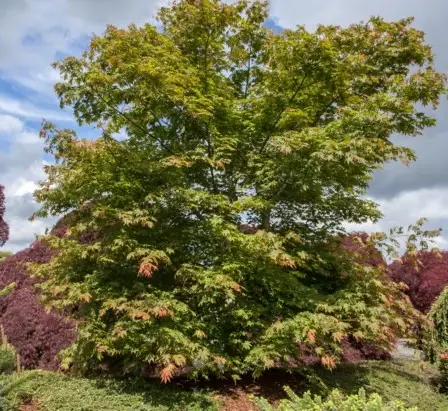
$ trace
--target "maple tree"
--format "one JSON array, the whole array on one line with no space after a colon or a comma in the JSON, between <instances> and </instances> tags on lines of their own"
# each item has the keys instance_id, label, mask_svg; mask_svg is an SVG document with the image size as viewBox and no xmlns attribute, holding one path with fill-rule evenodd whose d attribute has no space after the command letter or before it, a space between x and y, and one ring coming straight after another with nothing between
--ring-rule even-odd
<instances>
[{"instance_id":1,"label":"maple tree","mask_svg":"<svg viewBox=\"0 0 448 411\"><path fill-rule=\"evenodd\" d=\"M128 372L147 364L156 364L165 382L184 369L192 375L257 373L274 366L295 367L303 350L311 350L326 367L334 367L346 336L389 348L397 335L409 326L411 310L397 285L385 279L385 266L365 264L359 254L344 249L338 238L345 234L343 222L377 221L381 216L376 204L364 196L373 172L389 160L413 161L415 153L390 141L391 134L417 135L436 123L420 106L437 104L445 89L445 76L434 69L431 47L425 43L423 33L411 27L412 18L389 23L378 17L349 27L319 26L313 33L302 27L275 33L265 27L268 11L267 2L242 0L230 4L217 0L182 0L158 13L161 29L149 24L121 29L109 26L102 36L95 36L81 58L69 57L54 64L62 76L56 88L62 107L71 106L78 123L97 126L102 135L96 140L80 139L75 132L44 122L41 135L57 163L46 166L47 177L34 196L42 205L35 217L67 214L65 235L45 238L58 252L48 264L33 266L34 275L41 276L44 301L53 308L69 310L78 322L78 340L66 354L66 366L89 368L113 364ZM78 241L87 232L90 241Z\"/></svg>"}]
</instances>

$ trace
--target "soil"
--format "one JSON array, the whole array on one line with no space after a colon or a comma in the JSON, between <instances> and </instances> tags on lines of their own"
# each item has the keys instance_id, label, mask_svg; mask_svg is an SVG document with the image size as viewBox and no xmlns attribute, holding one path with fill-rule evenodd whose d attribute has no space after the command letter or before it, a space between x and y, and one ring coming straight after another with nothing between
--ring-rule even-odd
<instances>
[{"instance_id":1,"label":"soil","mask_svg":"<svg viewBox=\"0 0 448 411\"><path fill-rule=\"evenodd\" d=\"M31 401L28 401L24 404L21 406L19 411L40 411L41 409L38 404L38 402L34 400L29 400Z\"/></svg>"},{"instance_id":2,"label":"soil","mask_svg":"<svg viewBox=\"0 0 448 411\"><path fill-rule=\"evenodd\" d=\"M292 374L279 370L275 370L266 373L261 377L255 380L250 377L244 377L239 381L235 382L227 380L215 380L204 383L197 383L193 385L187 383L181 385L187 388L201 388L209 390L215 393L214 397L223 404L219 411L256 411L256 408L251 397L263 397L271 403L275 405L282 399L286 397L283 387L288 386L295 392L302 392L306 389L304 379L298 374Z\"/></svg>"}]
</instances>

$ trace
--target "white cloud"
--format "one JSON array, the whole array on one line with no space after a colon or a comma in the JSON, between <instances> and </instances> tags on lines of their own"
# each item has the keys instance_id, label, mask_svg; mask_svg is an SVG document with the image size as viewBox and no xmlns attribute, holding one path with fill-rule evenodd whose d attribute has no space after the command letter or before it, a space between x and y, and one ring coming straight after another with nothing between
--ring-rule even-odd
<instances>
[{"instance_id":1,"label":"white cloud","mask_svg":"<svg viewBox=\"0 0 448 411\"><path fill-rule=\"evenodd\" d=\"M5 95L0 94L0 112L14 115L20 117L30 119L40 119L44 118L50 120L69 121L73 121L69 114L61 111L57 110L42 109L36 106L25 101L18 100Z\"/></svg>"},{"instance_id":2,"label":"white cloud","mask_svg":"<svg viewBox=\"0 0 448 411\"><path fill-rule=\"evenodd\" d=\"M37 207L30 195L37 181L43 177L42 144L35 131L25 128L24 121L45 118L56 121L70 120L70 115L57 109L57 102L52 90L54 82L58 80L58 73L51 69L50 64L59 57L68 54L80 54L92 32L102 34L107 23L123 27L132 22L139 24L153 20L157 8L168 0L18 0L1 0L0 25L5 36L0 36L0 80L9 82L13 91L20 88L29 90L23 98L0 89L0 148L3 140L7 142L7 149L0 149L0 182L7 186L7 218L11 228L11 238L6 248L16 251L32 241L34 233L41 233L51 222L27 222L28 218ZM295 0L271 0L271 13L283 27L293 27L298 24L304 24L311 28L320 23L347 24L368 18L372 15L382 15L389 19L395 19L412 15L416 16L416 26L428 32L428 41L433 44L438 55L439 67L448 68L448 57L445 46L445 26L447 3L443 0L428 0L425 4L419 0L372 0L368 1L352 0L317 0L313 2L303 2ZM434 170L439 170L439 176L446 170L444 158L446 132L443 126L431 142L426 141L416 144L417 153L422 152L426 153L423 161L413 168L388 171L382 178L393 181L390 185L378 184L374 195L380 198L382 192L399 193L392 199L389 194L378 201L385 217L378 225L368 224L358 227L367 231L385 230L393 226L409 225L422 216L430 218L433 225L448 225L448 191L441 178L437 179L438 187L428 188L434 180ZM420 185L403 183L412 174L415 181L425 176ZM448 249L448 237L444 234L438 241Z\"/></svg>"},{"instance_id":3,"label":"white cloud","mask_svg":"<svg viewBox=\"0 0 448 411\"><path fill-rule=\"evenodd\" d=\"M409 225L414 224L421 218L427 218L428 222L425 228L430 229L448 228L448 188L439 188L437 189L423 189L412 191L404 192L392 198L377 200L379 207L382 212L384 217L376 224L369 222L362 224L346 224L345 226L348 231L364 231L368 233L377 232L384 232L388 233L391 228L398 227L402 227L406 229ZM438 248L448 249L448 233L444 229L440 236L434 239Z\"/></svg>"},{"instance_id":4,"label":"white cloud","mask_svg":"<svg viewBox=\"0 0 448 411\"><path fill-rule=\"evenodd\" d=\"M10 239L4 248L15 252L23 248L33 240L35 234L41 234L51 222L43 221L31 222L27 220L38 207L31 195L37 187L36 182L44 177L43 168L44 162L42 158L43 145L36 132L27 128L19 118L8 115L0 115L0 135L5 137L9 144L8 148L0 152L0 184L5 185L6 209L5 218L10 227ZM0 141L5 138L0 137Z\"/></svg>"},{"instance_id":5,"label":"white cloud","mask_svg":"<svg viewBox=\"0 0 448 411\"><path fill-rule=\"evenodd\" d=\"M13 116L5 114L0 114L0 134L5 134L16 133L22 130L23 126L23 122L19 119Z\"/></svg>"}]
</instances>

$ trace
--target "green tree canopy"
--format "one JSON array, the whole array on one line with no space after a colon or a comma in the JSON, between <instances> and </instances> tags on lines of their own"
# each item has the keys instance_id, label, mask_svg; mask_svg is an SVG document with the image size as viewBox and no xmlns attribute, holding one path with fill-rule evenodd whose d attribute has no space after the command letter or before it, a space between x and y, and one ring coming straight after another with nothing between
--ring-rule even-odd
<instances>
[{"instance_id":1,"label":"green tree canopy","mask_svg":"<svg viewBox=\"0 0 448 411\"><path fill-rule=\"evenodd\" d=\"M68 229L64 236L47 238L61 252L47 265L36 268L36 273L46 278L42 288L49 304L57 308L72 307L79 324L79 339L67 358L87 367L107 361L129 369L144 364L160 364L165 381L186 365L192 373L206 373L259 371L280 364L294 366L305 347L322 358L323 365L334 366L341 339L348 335L387 346L406 325L396 312L407 307L392 284L380 281L383 269L362 266L342 251L334 239L343 232L343 222L360 222L381 218L375 203L364 198L372 172L390 160L413 161L413 151L393 144L389 138L394 134L417 135L436 123L421 107L427 105L437 106L445 88L445 76L435 70L430 46L425 43L423 33L411 27L412 18L390 23L378 17L349 27L321 26L311 33L301 26L275 34L264 26L268 15L267 1L242 0L228 4L218 0L183 0L159 11L161 30L149 24L121 29L109 26L103 36L95 36L81 58L69 57L55 64L63 80L55 87L62 107L72 106L78 123L98 126L102 134L95 142L78 138L74 132L45 123L42 132L47 151L55 156L57 163L46 167L47 177L35 195L42 207L36 216L68 214L65 220Z\"/></svg>"}]
</instances>

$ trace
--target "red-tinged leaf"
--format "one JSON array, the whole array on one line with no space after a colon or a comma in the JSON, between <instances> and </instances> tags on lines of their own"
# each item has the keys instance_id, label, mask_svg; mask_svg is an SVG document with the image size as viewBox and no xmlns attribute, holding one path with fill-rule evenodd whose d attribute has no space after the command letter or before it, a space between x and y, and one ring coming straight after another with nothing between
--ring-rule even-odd
<instances>
[{"instance_id":1,"label":"red-tinged leaf","mask_svg":"<svg viewBox=\"0 0 448 411\"><path fill-rule=\"evenodd\" d=\"M102 353L106 352L108 348L106 347L108 346L102 345L97 345L96 350L97 352Z\"/></svg>"},{"instance_id":2,"label":"red-tinged leaf","mask_svg":"<svg viewBox=\"0 0 448 411\"><path fill-rule=\"evenodd\" d=\"M214 358L215 363L219 365L223 365L227 362L225 358L217 356L217 357Z\"/></svg>"},{"instance_id":3,"label":"red-tinged leaf","mask_svg":"<svg viewBox=\"0 0 448 411\"><path fill-rule=\"evenodd\" d=\"M174 316L173 312L165 308L161 307L156 307L152 309L153 314L158 318L162 318L170 316L172 318L174 318Z\"/></svg>"},{"instance_id":4,"label":"red-tinged leaf","mask_svg":"<svg viewBox=\"0 0 448 411\"><path fill-rule=\"evenodd\" d=\"M174 364L170 364L164 368L160 373L161 381L166 384L166 383L170 382L175 373L176 367Z\"/></svg>"},{"instance_id":5,"label":"red-tinged leaf","mask_svg":"<svg viewBox=\"0 0 448 411\"><path fill-rule=\"evenodd\" d=\"M206 338L206 333L201 330L196 330L194 334L196 337L201 339Z\"/></svg>"},{"instance_id":6,"label":"red-tinged leaf","mask_svg":"<svg viewBox=\"0 0 448 411\"><path fill-rule=\"evenodd\" d=\"M307 338L310 343L314 344L316 340L315 331L313 330L309 330L307 334Z\"/></svg>"},{"instance_id":7,"label":"red-tinged leaf","mask_svg":"<svg viewBox=\"0 0 448 411\"><path fill-rule=\"evenodd\" d=\"M148 320L152 317L148 314L149 313L143 312L135 311L137 312L133 312L130 314L131 318L136 319Z\"/></svg>"},{"instance_id":8,"label":"red-tinged leaf","mask_svg":"<svg viewBox=\"0 0 448 411\"><path fill-rule=\"evenodd\" d=\"M91 301L91 295L89 294L83 294L79 296L79 299L84 302L88 302L87 303Z\"/></svg>"},{"instance_id":9,"label":"red-tinged leaf","mask_svg":"<svg viewBox=\"0 0 448 411\"><path fill-rule=\"evenodd\" d=\"M344 336L345 335L341 332L337 332L333 334L333 338L334 340L335 341L339 343L343 340Z\"/></svg>"},{"instance_id":10,"label":"red-tinged leaf","mask_svg":"<svg viewBox=\"0 0 448 411\"><path fill-rule=\"evenodd\" d=\"M336 366L335 360L331 357L329 356L325 356L321 358L321 362L323 366L329 369L334 369Z\"/></svg>"},{"instance_id":11,"label":"red-tinged leaf","mask_svg":"<svg viewBox=\"0 0 448 411\"><path fill-rule=\"evenodd\" d=\"M151 278L153 274L158 268L156 265L151 262L145 261L144 261L140 264L139 271L139 275L140 275L147 278Z\"/></svg>"}]
</instances>

